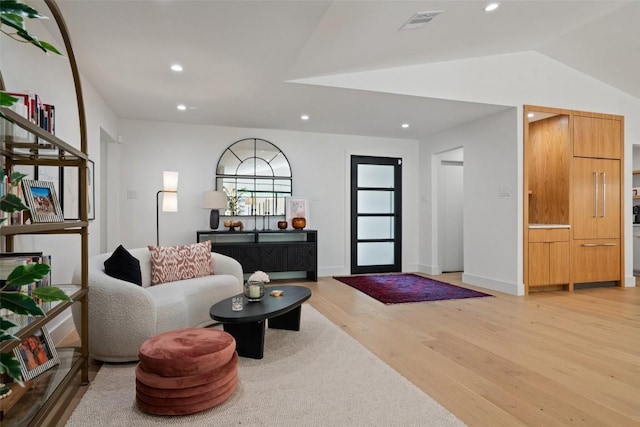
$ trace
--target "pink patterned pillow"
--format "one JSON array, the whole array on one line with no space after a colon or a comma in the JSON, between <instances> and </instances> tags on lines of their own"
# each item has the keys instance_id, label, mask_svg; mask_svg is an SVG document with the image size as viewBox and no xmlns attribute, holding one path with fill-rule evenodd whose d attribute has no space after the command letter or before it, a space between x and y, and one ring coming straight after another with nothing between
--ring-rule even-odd
<instances>
[{"instance_id":1,"label":"pink patterned pillow","mask_svg":"<svg viewBox=\"0 0 640 427\"><path fill-rule=\"evenodd\" d=\"M148 245L150 253L151 261L151 285L155 285L163 283L204 276L213 274L211 262L211 242L207 241L202 243L165 247Z\"/></svg>"}]
</instances>

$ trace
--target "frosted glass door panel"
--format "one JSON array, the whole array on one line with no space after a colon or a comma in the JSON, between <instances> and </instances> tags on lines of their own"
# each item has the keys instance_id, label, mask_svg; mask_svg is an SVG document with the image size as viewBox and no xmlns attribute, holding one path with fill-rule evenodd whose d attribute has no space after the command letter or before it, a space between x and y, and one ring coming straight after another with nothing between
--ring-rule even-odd
<instances>
[{"instance_id":1,"label":"frosted glass door panel","mask_svg":"<svg viewBox=\"0 0 640 427\"><path fill-rule=\"evenodd\" d=\"M357 262L359 266L380 265L390 265L394 264L394 242L370 242L366 243L362 242L357 244Z\"/></svg>"},{"instance_id":2,"label":"frosted glass door panel","mask_svg":"<svg viewBox=\"0 0 640 427\"><path fill-rule=\"evenodd\" d=\"M394 217L358 217L358 239L394 239Z\"/></svg>"},{"instance_id":3,"label":"frosted glass door panel","mask_svg":"<svg viewBox=\"0 0 640 427\"><path fill-rule=\"evenodd\" d=\"M357 178L359 187L382 188L394 188L394 166L390 165L376 165L362 164L358 166L358 174Z\"/></svg>"},{"instance_id":4,"label":"frosted glass door panel","mask_svg":"<svg viewBox=\"0 0 640 427\"><path fill-rule=\"evenodd\" d=\"M357 203L358 214L390 214L394 213L394 205L393 201L394 193L393 191L373 191L359 190Z\"/></svg>"}]
</instances>

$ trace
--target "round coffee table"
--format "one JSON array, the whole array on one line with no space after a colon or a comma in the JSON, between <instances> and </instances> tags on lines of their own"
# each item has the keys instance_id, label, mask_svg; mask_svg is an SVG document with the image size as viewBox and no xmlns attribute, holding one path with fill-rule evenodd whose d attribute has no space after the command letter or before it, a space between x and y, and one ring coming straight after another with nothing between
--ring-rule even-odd
<instances>
[{"instance_id":1,"label":"round coffee table","mask_svg":"<svg viewBox=\"0 0 640 427\"><path fill-rule=\"evenodd\" d=\"M269 328L299 331L300 327L301 305L311 297L311 289L301 286L278 286L265 289L265 297L259 302L249 302L244 298L242 311L232 311L232 297L218 302L209 309L211 318L222 323L224 331L232 335L236 341L236 349L239 356L258 359L262 359L264 351L265 325L267 319ZM268 294L273 289L283 290L283 296L273 297Z\"/></svg>"}]
</instances>

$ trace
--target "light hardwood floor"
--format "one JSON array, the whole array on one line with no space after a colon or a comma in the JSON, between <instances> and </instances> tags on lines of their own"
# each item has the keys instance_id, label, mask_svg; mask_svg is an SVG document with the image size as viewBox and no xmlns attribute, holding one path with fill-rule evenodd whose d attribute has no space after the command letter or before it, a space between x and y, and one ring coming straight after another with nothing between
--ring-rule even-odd
<instances>
[{"instance_id":1,"label":"light hardwood floor","mask_svg":"<svg viewBox=\"0 0 640 427\"><path fill-rule=\"evenodd\" d=\"M496 297L422 303L385 305L331 278L323 277L317 282L303 282L314 291L310 304L379 357L470 426L640 426L640 288L601 288L568 292L564 291L541 293L518 297L492 292ZM460 274L446 274L434 278L460 285ZM62 425L82 396L80 391L58 425Z\"/></svg>"}]
</instances>

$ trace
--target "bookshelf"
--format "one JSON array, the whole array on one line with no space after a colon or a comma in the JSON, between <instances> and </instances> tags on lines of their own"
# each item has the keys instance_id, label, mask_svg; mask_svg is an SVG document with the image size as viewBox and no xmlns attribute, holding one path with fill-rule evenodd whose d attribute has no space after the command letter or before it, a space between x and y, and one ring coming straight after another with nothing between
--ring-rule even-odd
<instances>
[{"instance_id":1,"label":"bookshelf","mask_svg":"<svg viewBox=\"0 0 640 427\"><path fill-rule=\"evenodd\" d=\"M0 402L0 422L3 427L48 425L55 421L66 406L63 402L73 393L74 388L88 384L88 252L87 169L88 165L86 121L80 77L67 28L60 11L54 0L43 0L50 11L42 11L54 19L64 44L74 84L79 117L80 149L76 148L8 108L0 107L0 160L7 171L19 165L69 167L78 168L78 185L79 219L70 221L0 226L0 238L7 252L15 251L14 236L25 235L69 234L78 236L80 243L77 256L81 267L81 284L54 284L70 296L74 302L60 302L52 304L43 317L25 318L14 335L19 339L0 343L0 353L10 353L25 339L55 319L73 304L81 304L80 348L57 349L60 363L27 382L25 388L16 389L17 385L13 384L14 394ZM4 82L0 74L0 90L5 90ZM61 118L65 113L57 111Z\"/></svg>"}]
</instances>

